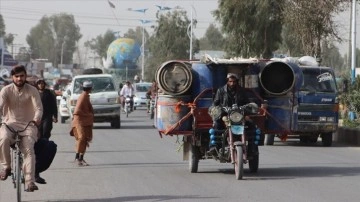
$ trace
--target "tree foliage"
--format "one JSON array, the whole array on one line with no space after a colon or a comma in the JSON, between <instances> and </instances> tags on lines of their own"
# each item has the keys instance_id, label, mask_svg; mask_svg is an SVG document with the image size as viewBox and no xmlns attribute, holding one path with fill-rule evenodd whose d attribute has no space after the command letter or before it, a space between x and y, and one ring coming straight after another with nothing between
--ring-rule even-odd
<instances>
[{"instance_id":1,"label":"tree foliage","mask_svg":"<svg viewBox=\"0 0 360 202\"><path fill-rule=\"evenodd\" d=\"M72 63L72 56L76 49L76 45L78 41L82 36L80 33L80 27L75 23L74 16L64 13L56 14L49 17L47 16L42 17L39 23L35 27L31 28L30 33L27 35L26 40L30 47L31 51L31 58L44 58L48 59L48 61L53 63L56 68L63 57L63 63L68 64Z\"/></svg>"},{"instance_id":2,"label":"tree foliage","mask_svg":"<svg viewBox=\"0 0 360 202\"><path fill-rule=\"evenodd\" d=\"M154 33L148 41L148 46L150 54L146 62L145 80L153 80L156 69L164 62L168 60L185 59L189 58L190 39L187 34L187 29L191 21L186 17L186 11L176 10L165 14L158 15L157 24L154 28ZM193 37L193 53L199 52L199 41Z\"/></svg>"},{"instance_id":3,"label":"tree foliage","mask_svg":"<svg viewBox=\"0 0 360 202\"><path fill-rule=\"evenodd\" d=\"M255 0L251 1L243 0L219 0L219 4L218 8L214 13L217 20L221 22L223 30L226 35L226 46L225 48L229 56L241 56L245 57L254 56L271 57L274 50L277 50L281 41L282 19L281 4L283 4L284 0Z\"/></svg>"},{"instance_id":4,"label":"tree foliage","mask_svg":"<svg viewBox=\"0 0 360 202\"><path fill-rule=\"evenodd\" d=\"M124 32L124 37L126 38L130 38L135 40L138 44L142 44L142 40L143 32L144 31L145 42L146 44L146 42L149 38L149 34L146 30L145 28L143 31L143 27L138 26L138 28L137 26L134 31L134 29L129 29L125 34ZM146 46L145 47L146 49Z\"/></svg>"},{"instance_id":5,"label":"tree foliage","mask_svg":"<svg viewBox=\"0 0 360 202\"><path fill-rule=\"evenodd\" d=\"M282 7L283 13L283 22L288 28L292 30L297 30L288 33L288 37L294 41L301 42L301 47L304 53L304 54L314 56L320 57L322 52L321 49L321 45L322 41L327 40L333 38L341 42L341 38L338 36L337 29L337 25L333 19L333 15L343 10L344 2L348 2L348 0L320 0L316 1L302 0L287 0L285 4L284 3ZM288 46L289 50L292 51L292 47L290 43ZM288 39L286 42L290 42Z\"/></svg>"},{"instance_id":6,"label":"tree foliage","mask_svg":"<svg viewBox=\"0 0 360 202\"><path fill-rule=\"evenodd\" d=\"M113 42L116 38L113 31L112 30L108 30L102 35L98 35L97 37L85 42L85 44L84 42L85 47L89 47L92 50L99 56L102 58L106 58L108 46Z\"/></svg>"},{"instance_id":7,"label":"tree foliage","mask_svg":"<svg viewBox=\"0 0 360 202\"><path fill-rule=\"evenodd\" d=\"M306 55L305 54L304 51L303 52L301 41L296 39L296 37L292 34L294 29L291 25L292 24L286 24L288 25L283 25L282 32L281 37L282 35L282 44L281 44L279 49L278 52L285 53L289 56L293 56L293 57Z\"/></svg>"},{"instance_id":8,"label":"tree foliage","mask_svg":"<svg viewBox=\"0 0 360 202\"><path fill-rule=\"evenodd\" d=\"M343 93L340 98L341 98L340 101L343 106L344 106L345 110L343 120L344 118L344 125L350 127L359 127L360 125L360 78L358 75L352 85L350 85L348 92ZM350 120L347 114L350 111L354 113L355 113L358 118L354 120Z\"/></svg>"},{"instance_id":9,"label":"tree foliage","mask_svg":"<svg viewBox=\"0 0 360 202\"><path fill-rule=\"evenodd\" d=\"M203 50L223 50L224 48L224 44L225 40L223 35L219 29L212 23L213 24L210 24L205 33L204 37L199 39L200 44L200 48Z\"/></svg>"},{"instance_id":10,"label":"tree foliage","mask_svg":"<svg viewBox=\"0 0 360 202\"><path fill-rule=\"evenodd\" d=\"M0 37L4 37L6 32L5 31L5 27L6 29L5 25L4 20L2 15L0 13Z\"/></svg>"},{"instance_id":11,"label":"tree foliage","mask_svg":"<svg viewBox=\"0 0 360 202\"><path fill-rule=\"evenodd\" d=\"M331 42L329 43L326 41L325 40L322 44L322 50L323 54L322 59L322 65L334 68L336 75L341 75L341 73L344 68L344 60L340 54L339 49L332 43Z\"/></svg>"},{"instance_id":12,"label":"tree foliage","mask_svg":"<svg viewBox=\"0 0 360 202\"><path fill-rule=\"evenodd\" d=\"M14 34L11 33L7 34L6 33L6 28L4 20L1 14L0 15L0 37L4 37L5 46L6 45L8 45L13 43L14 38Z\"/></svg>"}]
</instances>

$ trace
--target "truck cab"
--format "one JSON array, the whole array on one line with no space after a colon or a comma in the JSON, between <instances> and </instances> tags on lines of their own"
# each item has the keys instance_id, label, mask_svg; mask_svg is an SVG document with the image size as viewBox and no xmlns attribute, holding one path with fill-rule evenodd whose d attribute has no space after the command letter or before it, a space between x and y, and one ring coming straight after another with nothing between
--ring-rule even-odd
<instances>
[{"instance_id":1,"label":"truck cab","mask_svg":"<svg viewBox=\"0 0 360 202\"><path fill-rule=\"evenodd\" d=\"M323 145L326 146L331 146L332 142L332 134L338 129L338 106L339 102L338 98L338 94L335 77L332 68L328 67L308 66L300 66L303 73L303 84L297 93L298 101L298 108L294 118L295 120L293 128L293 132L299 135L301 142L316 142L319 135L321 136Z\"/></svg>"},{"instance_id":2,"label":"truck cab","mask_svg":"<svg viewBox=\"0 0 360 202\"><path fill-rule=\"evenodd\" d=\"M316 143L320 136L323 146L331 146L333 133L337 131L338 125L338 114L339 102L337 86L333 69L329 67L318 66L317 64L309 65L304 65L298 64L296 68L298 69L296 79L299 85L291 89L285 94L273 96L267 96L266 99L269 99L269 118L267 124L267 128L265 140L265 145L272 145L274 142L274 137L277 136L284 140L291 138L299 139L303 143Z\"/></svg>"}]
</instances>

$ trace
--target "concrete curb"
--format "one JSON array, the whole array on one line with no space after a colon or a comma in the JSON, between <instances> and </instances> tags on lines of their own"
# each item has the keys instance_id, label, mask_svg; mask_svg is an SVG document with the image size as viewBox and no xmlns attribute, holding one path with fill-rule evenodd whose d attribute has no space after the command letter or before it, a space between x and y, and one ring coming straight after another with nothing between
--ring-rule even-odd
<instances>
[{"instance_id":1,"label":"concrete curb","mask_svg":"<svg viewBox=\"0 0 360 202\"><path fill-rule=\"evenodd\" d=\"M360 129L354 128L343 127L339 127L336 133L333 134L333 141L338 143L345 144L353 146L360 146Z\"/></svg>"}]
</instances>

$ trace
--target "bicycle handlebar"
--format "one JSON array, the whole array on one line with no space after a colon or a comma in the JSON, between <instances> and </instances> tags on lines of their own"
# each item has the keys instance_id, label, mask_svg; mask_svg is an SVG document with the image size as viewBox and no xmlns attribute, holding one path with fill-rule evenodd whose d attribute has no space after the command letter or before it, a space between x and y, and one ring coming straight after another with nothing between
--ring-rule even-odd
<instances>
[{"instance_id":1,"label":"bicycle handlebar","mask_svg":"<svg viewBox=\"0 0 360 202\"><path fill-rule=\"evenodd\" d=\"M4 125L13 133L17 133L24 132L32 122L36 127L36 125L35 121L32 121L28 122L28 123L24 129L20 130L16 130L4 122L0 123L0 125Z\"/></svg>"}]
</instances>

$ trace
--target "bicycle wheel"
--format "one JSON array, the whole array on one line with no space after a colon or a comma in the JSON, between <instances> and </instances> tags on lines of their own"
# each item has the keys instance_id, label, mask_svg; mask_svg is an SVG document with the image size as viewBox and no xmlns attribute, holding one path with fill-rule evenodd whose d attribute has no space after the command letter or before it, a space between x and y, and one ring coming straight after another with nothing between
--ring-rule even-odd
<instances>
[{"instance_id":1,"label":"bicycle wheel","mask_svg":"<svg viewBox=\"0 0 360 202\"><path fill-rule=\"evenodd\" d=\"M21 185L22 181L21 180L22 176L21 173L21 169L22 163L20 157L21 159L21 153L19 152L17 152L16 157L16 166L15 164L16 168L15 170L16 174L15 172L16 183L17 197L17 201L20 202L21 200Z\"/></svg>"}]
</instances>

